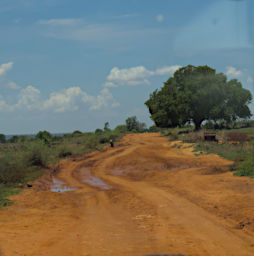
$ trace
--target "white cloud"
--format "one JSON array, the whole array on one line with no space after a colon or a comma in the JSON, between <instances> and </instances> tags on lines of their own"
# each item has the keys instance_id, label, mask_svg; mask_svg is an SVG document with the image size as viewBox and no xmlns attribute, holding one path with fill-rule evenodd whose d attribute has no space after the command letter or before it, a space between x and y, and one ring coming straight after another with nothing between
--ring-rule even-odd
<instances>
[{"instance_id":1,"label":"white cloud","mask_svg":"<svg viewBox=\"0 0 254 256\"><path fill-rule=\"evenodd\" d=\"M83 92L82 91L79 87L70 87L72 88L65 89L59 92L55 92L51 93L49 99L45 100L42 105L41 109L44 110L52 109L56 112L74 111L78 109L78 105L76 103L77 98L82 97Z\"/></svg>"},{"instance_id":2,"label":"white cloud","mask_svg":"<svg viewBox=\"0 0 254 256\"><path fill-rule=\"evenodd\" d=\"M19 98L18 102L15 106L14 108L27 108L28 110L39 109L40 107L40 100L39 102L40 96L40 91L36 88L31 85L28 85L26 88L22 89L18 97Z\"/></svg>"},{"instance_id":3,"label":"white cloud","mask_svg":"<svg viewBox=\"0 0 254 256\"><path fill-rule=\"evenodd\" d=\"M38 23L42 25L61 26L74 26L82 23L83 21L83 19L74 19L68 18L70 19L53 19L43 20L39 20Z\"/></svg>"},{"instance_id":4,"label":"white cloud","mask_svg":"<svg viewBox=\"0 0 254 256\"><path fill-rule=\"evenodd\" d=\"M100 91L100 93L96 97L92 98L92 100L90 108L92 110L96 110L100 109L104 107L109 107L107 106L114 107L119 106L119 103L115 102L112 95L107 88L105 88Z\"/></svg>"},{"instance_id":5,"label":"white cloud","mask_svg":"<svg viewBox=\"0 0 254 256\"><path fill-rule=\"evenodd\" d=\"M1 95L0 96L0 111L12 111L14 108L14 106L8 105L5 101Z\"/></svg>"},{"instance_id":6,"label":"white cloud","mask_svg":"<svg viewBox=\"0 0 254 256\"><path fill-rule=\"evenodd\" d=\"M13 81L9 81L6 85L5 87L13 90L19 90L21 87L14 82Z\"/></svg>"},{"instance_id":7,"label":"white cloud","mask_svg":"<svg viewBox=\"0 0 254 256\"><path fill-rule=\"evenodd\" d=\"M104 85L106 86L111 87L116 87L119 85L123 85L134 86L144 84L149 84L149 81L146 79L154 73L148 70L143 66L136 66L138 67L134 67L126 69L119 69L118 67L114 67L110 72L110 73L107 78L108 82Z\"/></svg>"},{"instance_id":8,"label":"white cloud","mask_svg":"<svg viewBox=\"0 0 254 256\"><path fill-rule=\"evenodd\" d=\"M151 82L147 79L152 76L165 75L173 75L175 71L179 69L182 66L176 65L172 65L174 66L166 66L158 69L154 71L149 70L143 66L139 66L125 69L120 69L117 67L112 68L107 78L107 82L103 85L106 87L117 87L123 85L131 86L144 85L149 85L150 83Z\"/></svg>"},{"instance_id":9,"label":"white cloud","mask_svg":"<svg viewBox=\"0 0 254 256\"><path fill-rule=\"evenodd\" d=\"M173 75L175 72L176 71L180 68L182 67L178 65L174 65L172 66L167 66L160 68L158 68L155 72L156 75Z\"/></svg>"},{"instance_id":10,"label":"white cloud","mask_svg":"<svg viewBox=\"0 0 254 256\"><path fill-rule=\"evenodd\" d=\"M247 79L248 84L249 83L253 83L254 81L254 80L250 75Z\"/></svg>"},{"instance_id":11,"label":"white cloud","mask_svg":"<svg viewBox=\"0 0 254 256\"><path fill-rule=\"evenodd\" d=\"M11 69L13 65L13 62L7 62L9 63L1 64L0 67L0 76L4 75L7 71Z\"/></svg>"},{"instance_id":12,"label":"white cloud","mask_svg":"<svg viewBox=\"0 0 254 256\"><path fill-rule=\"evenodd\" d=\"M240 76L242 75L242 71L238 70L234 67L230 66L226 67L226 75L239 77Z\"/></svg>"},{"instance_id":13,"label":"white cloud","mask_svg":"<svg viewBox=\"0 0 254 256\"><path fill-rule=\"evenodd\" d=\"M102 89L99 94L94 96L90 95L85 92L79 87L72 87L56 92L51 93L48 99L42 99L41 95L39 90L31 85L30 85L25 88L21 90L18 96L18 102L15 104L9 104L0 96L0 111L13 111L22 109L28 110L45 111L60 112L75 111L79 109L83 104L87 105L89 110L100 110L104 108L112 108L120 105L114 99L112 95L107 88Z\"/></svg>"},{"instance_id":14,"label":"white cloud","mask_svg":"<svg viewBox=\"0 0 254 256\"><path fill-rule=\"evenodd\" d=\"M164 19L164 15L163 14L159 14L156 16L156 20L159 22L162 22Z\"/></svg>"},{"instance_id":15,"label":"white cloud","mask_svg":"<svg viewBox=\"0 0 254 256\"><path fill-rule=\"evenodd\" d=\"M112 82L105 82L104 85L104 87L109 87L107 88L114 87L118 87L118 85Z\"/></svg>"}]
</instances>

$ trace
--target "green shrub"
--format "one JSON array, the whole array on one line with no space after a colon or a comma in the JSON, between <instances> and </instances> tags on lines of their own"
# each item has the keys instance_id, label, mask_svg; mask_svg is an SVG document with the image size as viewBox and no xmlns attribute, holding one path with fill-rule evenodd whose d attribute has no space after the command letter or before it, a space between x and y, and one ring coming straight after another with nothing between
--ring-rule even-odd
<instances>
[{"instance_id":1,"label":"green shrub","mask_svg":"<svg viewBox=\"0 0 254 256\"><path fill-rule=\"evenodd\" d=\"M155 125L149 127L148 132L160 132L161 128L160 128Z\"/></svg>"},{"instance_id":2,"label":"green shrub","mask_svg":"<svg viewBox=\"0 0 254 256\"><path fill-rule=\"evenodd\" d=\"M74 136L81 136L82 134L82 132L78 130L76 130L71 134Z\"/></svg>"},{"instance_id":3,"label":"green shrub","mask_svg":"<svg viewBox=\"0 0 254 256\"><path fill-rule=\"evenodd\" d=\"M19 139L19 137L15 135L16 136L12 136L8 141L8 142L13 143L17 143Z\"/></svg>"},{"instance_id":4,"label":"green shrub","mask_svg":"<svg viewBox=\"0 0 254 256\"><path fill-rule=\"evenodd\" d=\"M58 149L58 156L59 158L63 158L69 156L71 156L73 153L71 147L67 145L61 145Z\"/></svg>"},{"instance_id":5,"label":"green shrub","mask_svg":"<svg viewBox=\"0 0 254 256\"><path fill-rule=\"evenodd\" d=\"M37 166L46 167L49 161L49 153L50 155L49 149L46 145L41 142L37 141L36 142L30 143L29 144L25 153L26 159L28 166Z\"/></svg>"},{"instance_id":6,"label":"green shrub","mask_svg":"<svg viewBox=\"0 0 254 256\"><path fill-rule=\"evenodd\" d=\"M239 164L237 168L237 172L234 174L237 176L247 176L254 177L254 156L253 154L247 158Z\"/></svg>"},{"instance_id":7,"label":"green shrub","mask_svg":"<svg viewBox=\"0 0 254 256\"><path fill-rule=\"evenodd\" d=\"M176 127L175 129L172 129L170 133L170 137L174 140L177 140L178 138L179 131Z\"/></svg>"},{"instance_id":8,"label":"green shrub","mask_svg":"<svg viewBox=\"0 0 254 256\"><path fill-rule=\"evenodd\" d=\"M119 133L126 133L127 131L127 126L125 125L118 125L114 130L114 132Z\"/></svg>"},{"instance_id":9,"label":"green shrub","mask_svg":"<svg viewBox=\"0 0 254 256\"><path fill-rule=\"evenodd\" d=\"M13 203L11 201L5 198L0 198L0 208L7 206L9 206ZM1 253L0 255L1 256Z\"/></svg>"},{"instance_id":10,"label":"green shrub","mask_svg":"<svg viewBox=\"0 0 254 256\"><path fill-rule=\"evenodd\" d=\"M47 131L41 131L37 133L35 137L37 139L41 140L45 143L49 144L52 140L52 135Z\"/></svg>"},{"instance_id":11,"label":"green shrub","mask_svg":"<svg viewBox=\"0 0 254 256\"><path fill-rule=\"evenodd\" d=\"M0 134L0 143L6 143L6 138L4 134Z\"/></svg>"},{"instance_id":12,"label":"green shrub","mask_svg":"<svg viewBox=\"0 0 254 256\"><path fill-rule=\"evenodd\" d=\"M101 134L103 133L103 130L98 128L98 129L95 130L95 134L98 134L96 135Z\"/></svg>"},{"instance_id":13,"label":"green shrub","mask_svg":"<svg viewBox=\"0 0 254 256\"><path fill-rule=\"evenodd\" d=\"M99 139L99 143L102 144L109 143L109 138L105 137L103 137Z\"/></svg>"},{"instance_id":14,"label":"green shrub","mask_svg":"<svg viewBox=\"0 0 254 256\"><path fill-rule=\"evenodd\" d=\"M21 181L21 180L25 178L26 165L24 159L19 156L15 155L8 154L0 158L0 183L7 184L13 183L17 183Z\"/></svg>"}]
</instances>

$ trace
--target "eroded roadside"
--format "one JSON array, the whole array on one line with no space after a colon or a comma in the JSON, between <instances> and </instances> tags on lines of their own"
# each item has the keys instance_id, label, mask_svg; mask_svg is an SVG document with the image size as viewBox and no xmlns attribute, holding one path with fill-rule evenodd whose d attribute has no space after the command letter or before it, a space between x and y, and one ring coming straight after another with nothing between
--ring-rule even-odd
<instances>
[{"instance_id":1,"label":"eroded roadside","mask_svg":"<svg viewBox=\"0 0 254 256\"><path fill-rule=\"evenodd\" d=\"M247 255L254 255L254 183L253 179L234 177L227 167L230 162L215 155L195 156L188 145L179 149L171 145L167 139L157 134L137 134L125 136L115 149L108 149L102 152L95 152L78 159L66 159L59 163L59 172L36 181L32 189L28 189L18 195L12 197L14 205L0 211L0 246L2 250L2 255L8 256L17 255L46 255L63 256L72 255L109 256L178 255Z\"/></svg>"}]
</instances>

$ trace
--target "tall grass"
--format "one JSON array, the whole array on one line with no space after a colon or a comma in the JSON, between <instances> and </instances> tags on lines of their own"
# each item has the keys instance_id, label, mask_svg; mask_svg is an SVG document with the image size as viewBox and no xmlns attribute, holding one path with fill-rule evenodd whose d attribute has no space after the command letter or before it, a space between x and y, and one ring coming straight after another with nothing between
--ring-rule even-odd
<instances>
[{"instance_id":1,"label":"tall grass","mask_svg":"<svg viewBox=\"0 0 254 256\"><path fill-rule=\"evenodd\" d=\"M59 137L55 137L45 142L44 137L40 138L21 140L17 139L16 142L11 141L4 144L0 143L0 207L9 205L11 202L5 197L7 197L20 191L17 184L21 183L25 185L27 181L34 180L44 173L40 170L51 164L57 163L62 158L81 155L90 152L103 149L104 146L109 143L110 139L116 141L120 140L127 130L122 126L114 130L110 130L85 133L77 132Z\"/></svg>"},{"instance_id":2,"label":"tall grass","mask_svg":"<svg viewBox=\"0 0 254 256\"><path fill-rule=\"evenodd\" d=\"M237 167L237 171L233 174L236 176L248 176L254 178L254 157L253 152L254 154L253 150L252 153L245 159L240 163L239 163Z\"/></svg>"},{"instance_id":3,"label":"tall grass","mask_svg":"<svg viewBox=\"0 0 254 256\"><path fill-rule=\"evenodd\" d=\"M254 127L249 127L247 128L230 129L217 131L217 140L221 143L204 141L204 131L192 132L187 133L183 134L178 133L177 139L184 141L182 142L194 143L194 151L199 152L197 155L204 154L208 154L213 153L230 160L235 163L229 169L236 171L233 175L240 176L247 176L254 177L254 144L253 140L254 136ZM174 136L171 136L171 139L174 139Z\"/></svg>"}]
</instances>

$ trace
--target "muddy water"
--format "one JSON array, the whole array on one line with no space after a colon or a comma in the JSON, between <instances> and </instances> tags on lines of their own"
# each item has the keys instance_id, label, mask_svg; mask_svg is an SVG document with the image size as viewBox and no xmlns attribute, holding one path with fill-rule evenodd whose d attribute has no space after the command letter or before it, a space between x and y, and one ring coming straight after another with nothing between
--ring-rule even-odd
<instances>
[{"instance_id":1,"label":"muddy water","mask_svg":"<svg viewBox=\"0 0 254 256\"><path fill-rule=\"evenodd\" d=\"M97 187L98 187L104 190L108 190L112 188L112 187L103 182L100 178L92 176L89 177L85 179L84 178L84 182L92 186Z\"/></svg>"},{"instance_id":2,"label":"muddy water","mask_svg":"<svg viewBox=\"0 0 254 256\"><path fill-rule=\"evenodd\" d=\"M112 187L104 182L103 180L98 177L92 175L92 172L90 168L88 167L84 167L77 170L78 178L83 181L82 182L94 187L98 188L102 190L108 190L112 189Z\"/></svg>"},{"instance_id":3,"label":"muddy water","mask_svg":"<svg viewBox=\"0 0 254 256\"><path fill-rule=\"evenodd\" d=\"M69 191L73 191L77 189L76 188L70 187L65 183L55 178L53 178L53 184L50 188L50 191L54 192L61 193Z\"/></svg>"}]
</instances>

